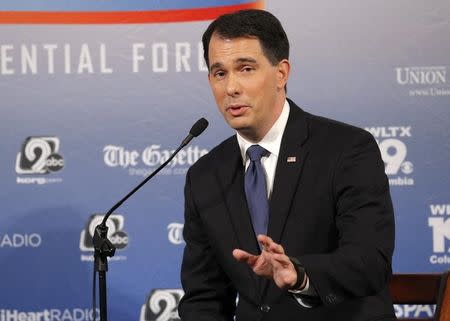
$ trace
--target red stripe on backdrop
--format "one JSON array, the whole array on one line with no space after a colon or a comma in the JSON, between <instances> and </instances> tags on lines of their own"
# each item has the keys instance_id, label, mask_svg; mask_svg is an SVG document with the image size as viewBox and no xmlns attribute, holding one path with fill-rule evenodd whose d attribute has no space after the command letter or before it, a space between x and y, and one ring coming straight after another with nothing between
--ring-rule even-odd
<instances>
[{"instance_id":1,"label":"red stripe on backdrop","mask_svg":"<svg viewBox=\"0 0 450 321\"><path fill-rule=\"evenodd\" d=\"M247 9L262 9L264 6L264 0L258 0L253 2L238 5L178 10L144 11L97 12L49 12L27 11L0 11L0 24L118 24L141 23L158 23L179 22L209 20L214 19L220 15L238 10Z\"/></svg>"}]
</instances>

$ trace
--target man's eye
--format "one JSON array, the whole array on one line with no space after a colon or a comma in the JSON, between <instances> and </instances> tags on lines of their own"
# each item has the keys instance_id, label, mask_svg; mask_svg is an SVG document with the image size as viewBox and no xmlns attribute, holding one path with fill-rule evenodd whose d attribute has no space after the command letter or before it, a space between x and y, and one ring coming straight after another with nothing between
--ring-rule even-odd
<instances>
[{"instance_id":1,"label":"man's eye","mask_svg":"<svg viewBox=\"0 0 450 321\"><path fill-rule=\"evenodd\" d=\"M225 74L226 73L222 71L218 71L214 73L214 76L220 78L224 76Z\"/></svg>"},{"instance_id":2,"label":"man's eye","mask_svg":"<svg viewBox=\"0 0 450 321\"><path fill-rule=\"evenodd\" d=\"M246 66L242 68L242 71L247 72L254 70L253 69L253 68L249 66Z\"/></svg>"}]
</instances>

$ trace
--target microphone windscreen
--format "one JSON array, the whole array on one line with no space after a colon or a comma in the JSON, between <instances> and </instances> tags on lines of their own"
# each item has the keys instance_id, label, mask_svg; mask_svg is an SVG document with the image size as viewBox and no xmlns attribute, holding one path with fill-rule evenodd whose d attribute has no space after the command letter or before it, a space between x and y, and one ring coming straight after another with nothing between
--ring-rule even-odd
<instances>
[{"instance_id":1,"label":"microphone windscreen","mask_svg":"<svg viewBox=\"0 0 450 321\"><path fill-rule=\"evenodd\" d=\"M205 118L201 118L193 125L189 133L193 136L196 137L200 135L207 127L209 123L208 122Z\"/></svg>"}]
</instances>

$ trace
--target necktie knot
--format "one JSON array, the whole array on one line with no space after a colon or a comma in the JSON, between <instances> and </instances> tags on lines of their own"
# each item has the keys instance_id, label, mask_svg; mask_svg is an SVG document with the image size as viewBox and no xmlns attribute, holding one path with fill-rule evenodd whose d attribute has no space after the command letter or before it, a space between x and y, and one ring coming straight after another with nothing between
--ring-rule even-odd
<instances>
[{"instance_id":1,"label":"necktie knot","mask_svg":"<svg viewBox=\"0 0 450 321\"><path fill-rule=\"evenodd\" d=\"M251 162L252 161L260 161L260 160L263 156L267 156L269 153L269 151L268 151L259 145L251 145L247 150L246 152Z\"/></svg>"}]
</instances>

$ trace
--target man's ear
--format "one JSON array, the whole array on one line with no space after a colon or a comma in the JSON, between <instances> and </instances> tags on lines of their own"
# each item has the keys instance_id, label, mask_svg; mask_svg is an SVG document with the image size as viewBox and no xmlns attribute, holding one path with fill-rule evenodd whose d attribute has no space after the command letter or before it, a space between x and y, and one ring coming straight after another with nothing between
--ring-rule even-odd
<instances>
[{"instance_id":1,"label":"man's ear","mask_svg":"<svg viewBox=\"0 0 450 321\"><path fill-rule=\"evenodd\" d=\"M208 71L207 75L208 81L210 84L211 82L211 74L209 70Z\"/></svg>"},{"instance_id":2,"label":"man's ear","mask_svg":"<svg viewBox=\"0 0 450 321\"><path fill-rule=\"evenodd\" d=\"M288 60L287 59L283 59L278 63L277 68L277 87L280 89L284 89L287 83L290 73L290 64Z\"/></svg>"}]
</instances>

